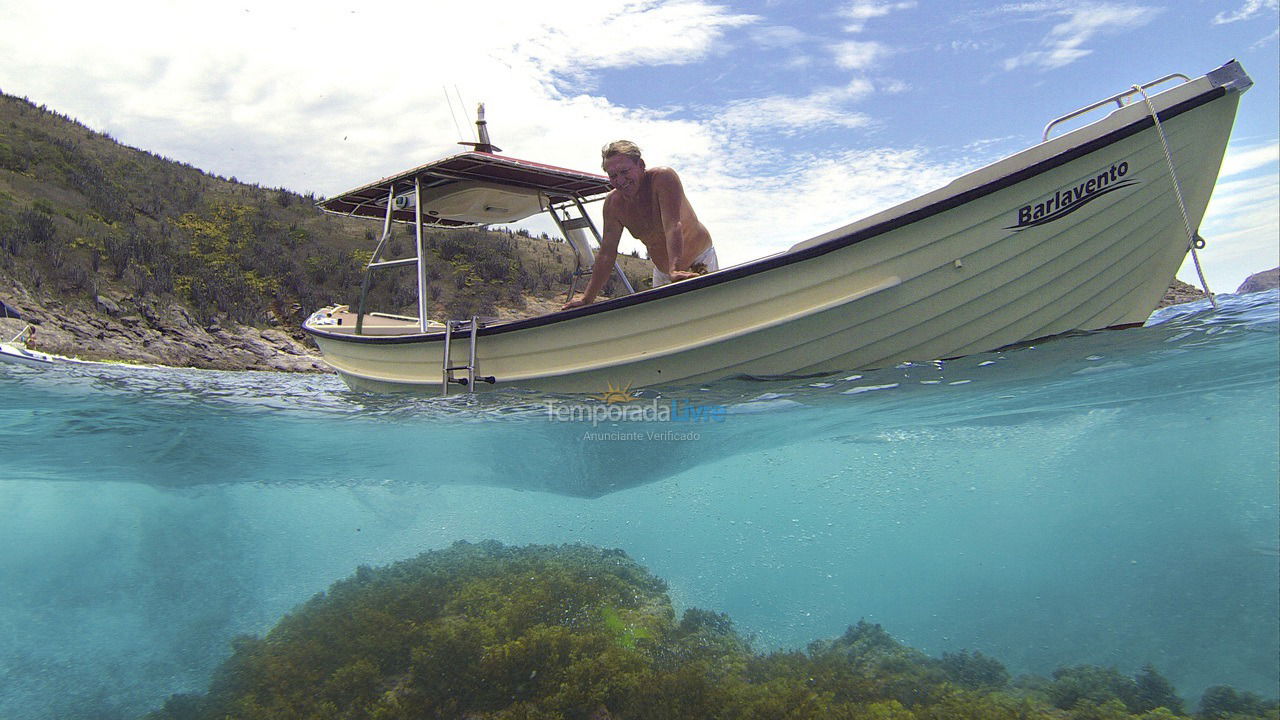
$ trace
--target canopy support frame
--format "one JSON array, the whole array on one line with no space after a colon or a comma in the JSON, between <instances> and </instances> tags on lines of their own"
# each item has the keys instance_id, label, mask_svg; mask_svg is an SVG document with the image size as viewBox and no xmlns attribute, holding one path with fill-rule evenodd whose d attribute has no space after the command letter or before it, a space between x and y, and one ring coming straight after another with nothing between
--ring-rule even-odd
<instances>
[{"instance_id":1,"label":"canopy support frame","mask_svg":"<svg viewBox=\"0 0 1280 720\"><path fill-rule=\"evenodd\" d=\"M576 291L576 285L579 278L590 273L594 267L595 253L590 244L587 233L594 237L597 249L601 243L603 237L587 212L581 197L574 195L571 201L548 205L548 211L568 244L573 249L575 257L575 267L570 280L566 302L572 299ZM619 264L615 261L613 271L615 277L626 290L627 294L634 294L635 291ZM578 212L576 216L570 211L574 209Z\"/></svg>"},{"instance_id":2,"label":"canopy support frame","mask_svg":"<svg viewBox=\"0 0 1280 720\"><path fill-rule=\"evenodd\" d=\"M366 267L358 302L355 335L362 335L367 296L371 286L372 272L375 268L391 234L392 215L394 208L394 200L396 193L395 183L391 183L389 189L387 208L384 221L382 235Z\"/></svg>"}]
</instances>

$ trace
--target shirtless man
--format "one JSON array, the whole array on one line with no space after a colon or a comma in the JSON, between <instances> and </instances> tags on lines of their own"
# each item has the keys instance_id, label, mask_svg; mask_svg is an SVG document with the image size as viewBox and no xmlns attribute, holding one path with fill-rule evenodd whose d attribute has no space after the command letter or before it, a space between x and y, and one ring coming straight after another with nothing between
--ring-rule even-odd
<instances>
[{"instance_id":1,"label":"shirtless man","mask_svg":"<svg viewBox=\"0 0 1280 720\"><path fill-rule=\"evenodd\" d=\"M654 265L653 283L655 287L719 269L710 234L697 218L675 171L665 167L646 168L638 147L630 141L620 140L605 146L602 151L602 166L614 188L605 198L603 210L603 234L589 283L580 297L564 305L562 310L593 303L613 272L623 228L644 244Z\"/></svg>"}]
</instances>

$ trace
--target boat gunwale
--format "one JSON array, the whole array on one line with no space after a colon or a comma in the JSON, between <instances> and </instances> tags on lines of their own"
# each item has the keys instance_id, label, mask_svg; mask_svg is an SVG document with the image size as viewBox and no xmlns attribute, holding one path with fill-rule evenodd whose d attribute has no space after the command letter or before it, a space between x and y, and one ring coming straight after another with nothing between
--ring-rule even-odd
<instances>
[{"instance_id":1,"label":"boat gunwale","mask_svg":"<svg viewBox=\"0 0 1280 720\"><path fill-rule=\"evenodd\" d=\"M490 336L526 330L660 300L817 258L929 218L1012 186L1100 150L1153 127L1155 123L1149 113L1141 118L994 179L866 227L796 250L789 250L705 275L585 306L478 328L477 336ZM390 336L358 335L321 330L303 322L304 331L330 340L359 344L393 345L443 341L445 332L419 333ZM1229 86L1216 85L1196 95L1171 105L1156 114L1163 122L1225 97L1233 89ZM468 337L470 332L454 331L453 338ZM1069 133L1047 141L1051 143L1071 137ZM1021 150L1018 154L1032 150L1044 144L1040 143Z\"/></svg>"}]
</instances>

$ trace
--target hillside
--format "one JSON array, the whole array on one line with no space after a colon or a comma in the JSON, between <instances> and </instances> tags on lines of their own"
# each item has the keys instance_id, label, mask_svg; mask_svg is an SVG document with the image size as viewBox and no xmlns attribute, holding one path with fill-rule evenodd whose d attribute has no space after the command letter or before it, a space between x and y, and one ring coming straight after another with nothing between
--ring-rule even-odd
<instances>
[{"instance_id":1,"label":"hillside","mask_svg":"<svg viewBox=\"0 0 1280 720\"><path fill-rule=\"evenodd\" d=\"M67 117L20 98L0 94L0 299L37 327L36 342L41 350L74 356L214 368L324 369L300 332L300 322L313 310L336 301L355 304L365 263L375 242L376 223L324 214L315 208L316 196L250 185L124 145ZM563 302L573 265L573 255L566 244L511 232L432 231L428 237L433 317L462 317L476 314L508 317L545 312ZM381 276L371 292L371 308L416 314L416 287L410 270ZM412 252L411 234L404 227L393 233L392 252ZM636 280L648 272L646 261L625 256L623 267ZM0 335L13 336L26 322L0 320Z\"/></svg>"}]
</instances>

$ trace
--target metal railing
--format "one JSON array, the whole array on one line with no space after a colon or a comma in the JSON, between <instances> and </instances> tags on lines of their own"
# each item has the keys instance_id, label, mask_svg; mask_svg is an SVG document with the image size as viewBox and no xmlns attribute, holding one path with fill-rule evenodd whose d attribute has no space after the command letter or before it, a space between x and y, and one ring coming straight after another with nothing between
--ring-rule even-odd
<instances>
[{"instance_id":1,"label":"metal railing","mask_svg":"<svg viewBox=\"0 0 1280 720\"><path fill-rule=\"evenodd\" d=\"M1188 82L1192 79L1182 73L1173 73L1137 87L1132 87L1127 90L1062 116L1051 121L1045 126L1041 142L1048 140L1051 130L1057 125L1095 110L1101 107L1114 103L1121 109L1125 106L1125 99L1140 94L1142 91L1174 79L1180 79L1184 82Z\"/></svg>"}]
</instances>

